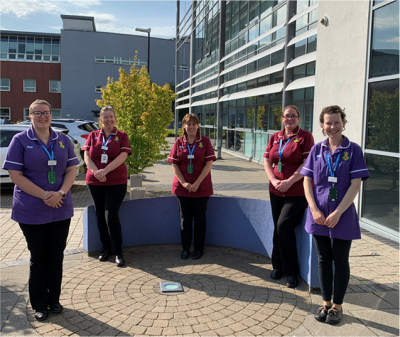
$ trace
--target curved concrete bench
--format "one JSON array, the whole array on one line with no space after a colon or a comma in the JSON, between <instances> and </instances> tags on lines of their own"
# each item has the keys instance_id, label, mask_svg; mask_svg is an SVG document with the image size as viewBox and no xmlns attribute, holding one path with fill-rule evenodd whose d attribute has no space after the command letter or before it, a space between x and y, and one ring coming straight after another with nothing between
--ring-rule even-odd
<instances>
[{"instance_id":1,"label":"curved concrete bench","mask_svg":"<svg viewBox=\"0 0 400 337\"><path fill-rule=\"evenodd\" d=\"M272 239L274 227L271 212L270 202L265 200L230 197L211 197L208 203L207 216L207 223L206 244L231 247L256 253L270 257L272 253ZM123 247L154 244L180 243L180 215L176 197L172 196L124 201L120 210L120 216L122 227ZM315 247L311 236L304 231L305 215L302 223L296 230L300 275L312 288L319 288L317 257L315 251ZM84 226L83 230L84 248L88 253L101 250L102 246L97 227L97 218L93 206L88 206L84 214Z\"/></svg>"}]
</instances>

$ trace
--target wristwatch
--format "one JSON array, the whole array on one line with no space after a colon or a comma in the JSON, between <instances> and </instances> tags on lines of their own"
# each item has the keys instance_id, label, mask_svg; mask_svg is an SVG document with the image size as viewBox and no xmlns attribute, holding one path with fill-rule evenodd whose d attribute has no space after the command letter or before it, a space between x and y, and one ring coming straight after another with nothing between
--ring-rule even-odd
<instances>
[{"instance_id":1,"label":"wristwatch","mask_svg":"<svg viewBox=\"0 0 400 337\"><path fill-rule=\"evenodd\" d=\"M60 189L59 192L61 193L62 197L63 200L66 196L66 195L64 191Z\"/></svg>"}]
</instances>

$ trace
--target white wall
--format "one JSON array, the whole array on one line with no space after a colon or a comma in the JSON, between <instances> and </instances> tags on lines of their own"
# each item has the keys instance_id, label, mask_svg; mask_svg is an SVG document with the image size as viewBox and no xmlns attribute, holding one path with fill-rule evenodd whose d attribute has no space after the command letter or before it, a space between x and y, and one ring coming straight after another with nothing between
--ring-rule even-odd
<instances>
[{"instance_id":1,"label":"white wall","mask_svg":"<svg viewBox=\"0 0 400 337\"><path fill-rule=\"evenodd\" d=\"M327 16L329 21L327 27L318 22L316 73L313 132L316 143L324 140L319 123L319 115L323 108L330 105L338 105L345 108L348 123L344 133L351 141L361 145L362 139L364 98L366 72L368 33L369 1L320 1L318 14L320 18Z\"/></svg>"}]
</instances>

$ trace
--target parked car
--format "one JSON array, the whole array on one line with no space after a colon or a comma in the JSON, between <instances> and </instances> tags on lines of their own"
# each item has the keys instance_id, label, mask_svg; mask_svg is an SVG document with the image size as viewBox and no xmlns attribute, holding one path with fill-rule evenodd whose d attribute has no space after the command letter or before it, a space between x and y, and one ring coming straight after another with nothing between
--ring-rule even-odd
<instances>
[{"instance_id":1,"label":"parked car","mask_svg":"<svg viewBox=\"0 0 400 337\"><path fill-rule=\"evenodd\" d=\"M0 165L2 166L4 162L7 151L10 143L13 137L18 133L22 131L26 131L29 127L29 125L23 125L19 124L0 125ZM71 136L68 129L64 129L53 127L53 130L57 132L61 132L69 138L73 145L75 154L79 160L79 164L77 166L77 176L85 172L86 166L82 158L81 153L81 147L78 141ZM0 181L1 187L9 186L13 184L9 176L8 170L0 169Z\"/></svg>"},{"instance_id":2,"label":"parked car","mask_svg":"<svg viewBox=\"0 0 400 337\"><path fill-rule=\"evenodd\" d=\"M95 121L76 119L52 119L51 126L52 127L60 128L69 130L69 135L76 139L80 143L81 147L83 147L90 132L96 130L100 129L99 125ZM25 121L18 124L19 125L29 125L32 123L29 121Z\"/></svg>"}]
</instances>

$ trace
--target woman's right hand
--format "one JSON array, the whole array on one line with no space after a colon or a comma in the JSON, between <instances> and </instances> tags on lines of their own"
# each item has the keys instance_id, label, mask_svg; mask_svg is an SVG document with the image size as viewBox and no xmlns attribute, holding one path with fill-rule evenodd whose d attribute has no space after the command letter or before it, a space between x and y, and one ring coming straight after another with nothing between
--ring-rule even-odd
<instances>
[{"instance_id":1,"label":"woman's right hand","mask_svg":"<svg viewBox=\"0 0 400 337\"><path fill-rule=\"evenodd\" d=\"M312 214L313 218L316 223L317 224L321 225L325 225L325 220L326 220L324 215L317 207L315 210L311 209Z\"/></svg>"},{"instance_id":2,"label":"woman's right hand","mask_svg":"<svg viewBox=\"0 0 400 337\"><path fill-rule=\"evenodd\" d=\"M277 179L272 179L271 182L275 189L278 189L278 187L281 183L281 181Z\"/></svg>"},{"instance_id":3,"label":"woman's right hand","mask_svg":"<svg viewBox=\"0 0 400 337\"><path fill-rule=\"evenodd\" d=\"M181 185L190 192L191 192L191 189L192 185L190 183L186 182Z\"/></svg>"},{"instance_id":4,"label":"woman's right hand","mask_svg":"<svg viewBox=\"0 0 400 337\"><path fill-rule=\"evenodd\" d=\"M50 191L47 195L45 199L43 200L45 204L53 208L61 208L63 203L62 196L59 191Z\"/></svg>"}]
</instances>

